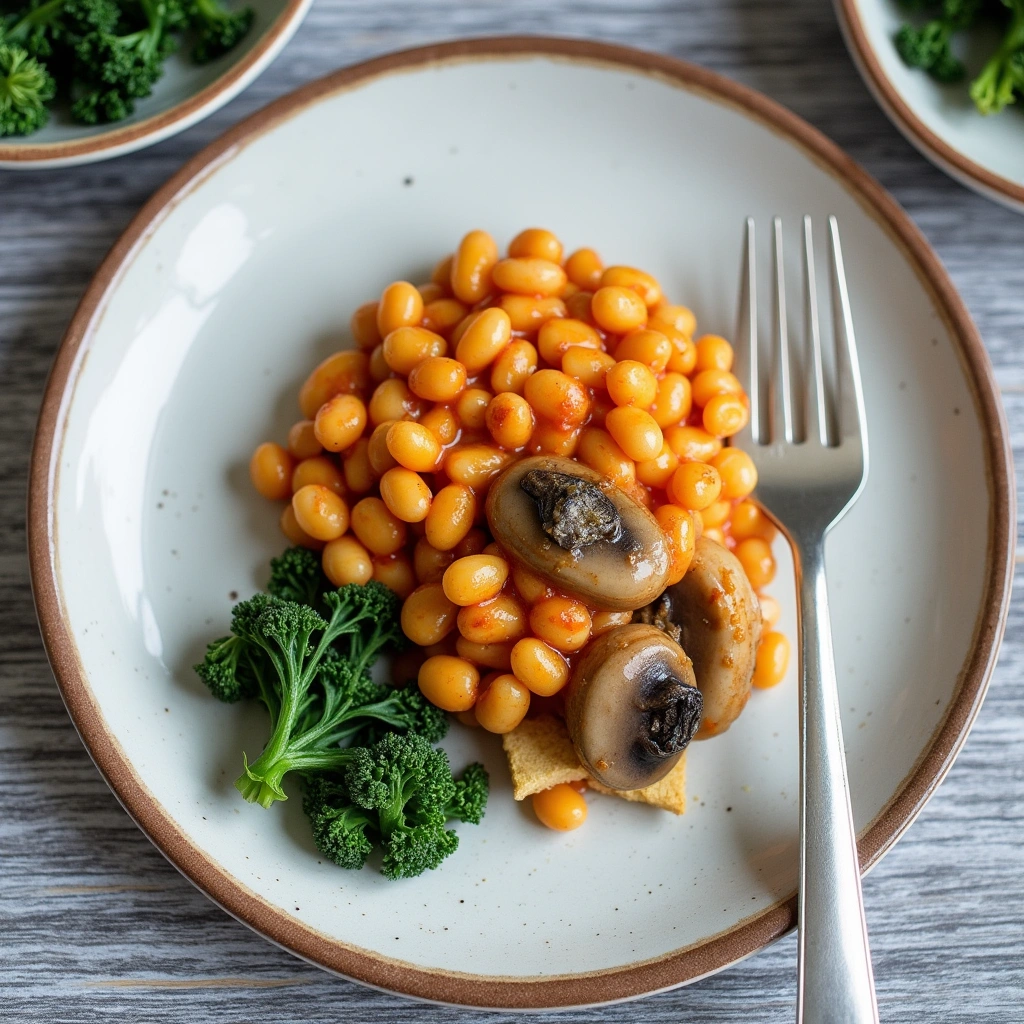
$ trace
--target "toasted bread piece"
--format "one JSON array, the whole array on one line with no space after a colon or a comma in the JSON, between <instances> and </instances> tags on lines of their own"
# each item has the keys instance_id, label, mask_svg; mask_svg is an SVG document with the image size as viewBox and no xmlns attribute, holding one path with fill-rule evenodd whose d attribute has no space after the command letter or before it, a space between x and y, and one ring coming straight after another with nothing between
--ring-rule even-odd
<instances>
[{"instance_id":1,"label":"toasted bread piece","mask_svg":"<svg viewBox=\"0 0 1024 1024\"><path fill-rule=\"evenodd\" d=\"M588 774L579 761L563 721L555 716L545 715L526 719L512 731L503 736L503 746L508 760L513 786L514 799L518 801L559 784L588 779Z\"/></svg>"},{"instance_id":2,"label":"toasted bread piece","mask_svg":"<svg viewBox=\"0 0 1024 1024\"><path fill-rule=\"evenodd\" d=\"M644 788L628 791L619 791L611 789L592 779L588 783L589 787L601 793L619 797L628 801L642 802L682 815L686 811L685 770L686 753L662 780Z\"/></svg>"}]
</instances>

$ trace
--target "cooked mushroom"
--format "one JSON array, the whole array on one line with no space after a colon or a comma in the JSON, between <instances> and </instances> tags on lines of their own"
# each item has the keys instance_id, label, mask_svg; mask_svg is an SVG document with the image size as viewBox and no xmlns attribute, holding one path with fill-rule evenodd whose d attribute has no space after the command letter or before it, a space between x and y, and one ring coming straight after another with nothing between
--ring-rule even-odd
<instances>
[{"instance_id":1,"label":"cooked mushroom","mask_svg":"<svg viewBox=\"0 0 1024 1024\"><path fill-rule=\"evenodd\" d=\"M593 641L575 668L567 690L566 707L567 726L579 759L595 779L613 790L638 790L659 781L674 767L699 726L703 699L696 685L691 664L681 648L654 625L632 624L613 629Z\"/></svg>"},{"instance_id":2,"label":"cooked mushroom","mask_svg":"<svg viewBox=\"0 0 1024 1024\"><path fill-rule=\"evenodd\" d=\"M697 542L693 561L682 581L668 588L660 599L638 613L641 621L655 625L679 643L692 661L696 681L705 701L701 726L695 738L705 739L725 731L741 712L750 695L757 648L763 630L759 603L738 560L728 549L709 539L701 538Z\"/></svg>"},{"instance_id":3,"label":"cooked mushroom","mask_svg":"<svg viewBox=\"0 0 1024 1024\"><path fill-rule=\"evenodd\" d=\"M572 460L551 456L536 456L515 462L490 485L486 505L486 516L495 540L510 554L563 591L578 596L592 606L612 610L633 610L650 603L664 588L670 561L667 540L652 514L600 474Z\"/></svg>"}]
</instances>

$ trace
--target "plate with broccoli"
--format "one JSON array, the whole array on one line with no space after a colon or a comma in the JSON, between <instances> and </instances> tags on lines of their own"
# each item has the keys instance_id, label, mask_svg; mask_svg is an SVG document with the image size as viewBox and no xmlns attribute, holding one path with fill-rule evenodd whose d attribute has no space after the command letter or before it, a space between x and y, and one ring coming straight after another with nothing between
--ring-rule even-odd
<instances>
[{"instance_id":1,"label":"plate with broccoli","mask_svg":"<svg viewBox=\"0 0 1024 1024\"><path fill-rule=\"evenodd\" d=\"M300 24L312 0L0 0L0 167L67 166L116 156L157 142L201 120L241 91L271 62Z\"/></svg>"},{"instance_id":2,"label":"plate with broccoli","mask_svg":"<svg viewBox=\"0 0 1024 1024\"><path fill-rule=\"evenodd\" d=\"M1024 211L1024 0L835 0L836 10L851 53L867 85L898 129L928 158L966 186L1017 211Z\"/></svg>"}]
</instances>

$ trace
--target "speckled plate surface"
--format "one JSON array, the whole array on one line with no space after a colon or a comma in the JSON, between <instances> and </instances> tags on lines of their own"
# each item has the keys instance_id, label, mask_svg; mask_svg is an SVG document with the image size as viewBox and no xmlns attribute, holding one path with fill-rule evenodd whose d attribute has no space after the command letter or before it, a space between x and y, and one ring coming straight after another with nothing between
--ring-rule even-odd
<instances>
[{"instance_id":1,"label":"speckled plate surface","mask_svg":"<svg viewBox=\"0 0 1024 1024\"><path fill-rule=\"evenodd\" d=\"M683 818L595 795L586 827L566 835L546 831L512 799L498 740L456 728L447 744L456 767L481 756L493 773L492 799L483 825L461 828L461 849L436 872L397 884L321 862L295 798L269 811L243 803L232 787L243 749L256 750L265 731L261 709L216 705L189 670L209 638L225 629L233 597L260 586L268 558L282 547L274 509L252 495L245 467L255 441L282 434L295 417L295 388L318 357L346 344L350 311L396 276L418 281L469 227L486 226L504 243L525 224L553 227L570 247L591 243L609 258L653 270L670 296L693 307L704 330L733 331L744 217L839 216L860 348L874 462L863 498L830 538L828 553L837 661L862 862L869 867L910 823L952 762L980 705L1001 634L1012 568L1010 467L1004 425L983 348L958 296L921 236L877 184L810 127L761 96L693 66L634 51L568 40L504 39L453 43L383 58L314 83L246 121L193 160L145 207L103 264L71 324L47 390L32 464L30 529L33 581L44 636L65 701L89 750L123 804L168 858L228 911L295 953L346 976L417 997L486 1007L555 1007L624 999L694 980L752 953L793 926L798 847L795 671L775 690L759 693L725 736L693 746L689 758L690 809ZM782 628L795 636L791 559L779 544Z\"/></svg>"},{"instance_id":2,"label":"speckled plate surface","mask_svg":"<svg viewBox=\"0 0 1024 1024\"><path fill-rule=\"evenodd\" d=\"M31 135L0 137L0 168L19 169L72 166L112 158L155 144L197 123L238 95L272 62L295 33L312 4L312 0L238 0L234 10L249 5L256 12L251 29L233 50L215 60L199 66L190 60L185 49L169 57L151 95L136 102L135 113L118 123L89 126L74 123L65 107L56 103L46 126Z\"/></svg>"},{"instance_id":3,"label":"speckled plate surface","mask_svg":"<svg viewBox=\"0 0 1024 1024\"><path fill-rule=\"evenodd\" d=\"M978 112L968 93L968 82L978 74L999 43L999 33L985 25L957 40L957 51L967 65L968 79L944 86L919 70L907 67L897 53L892 39L902 23L913 16L895 0L833 0L851 54L865 82L894 125L932 162L969 188L1016 211L1024 213L1024 120L1016 106L1011 106L998 115L987 117Z\"/></svg>"}]
</instances>

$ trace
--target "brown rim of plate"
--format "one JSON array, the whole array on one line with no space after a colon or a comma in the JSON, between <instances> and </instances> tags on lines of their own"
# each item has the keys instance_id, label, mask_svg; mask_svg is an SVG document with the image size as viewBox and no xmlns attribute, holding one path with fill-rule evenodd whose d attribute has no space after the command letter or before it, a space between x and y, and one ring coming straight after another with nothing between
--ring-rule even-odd
<instances>
[{"instance_id":1,"label":"brown rim of plate","mask_svg":"<svg viewBox=\"0 0 1024 1024\"><path fill-rule=\"evenodd\" d=\"M921 151L941 165L945 165L988 191L996 193L1018 206L1024 206L1024 186L993 172L977 163L945 141L923 123L904 100L884 71L868 39L861 20L857 0L835 0L839 21L852 55L870 90L888 115Z\"/></svg>"},{"instance_id":2,"label":"brown rim of plate","mask_svg":"<svg viewBox=\"0 0 1024 1024\"><path fill-rule=\"evenodd\" d=\"M52 162L61 162L113 150L117 156L123 148L152 135L158 136L158 142L167 136L160 134L177 125L189 126L189 121L217 98L233 89L278 43L281 37L292 27L309 0L288 0L287 4L251 49L208 86L167 110L138 122L81 138L49 143L17 143L0 145L0 163L42 166Z\"/></svg>"},{"instance_id":3,"label":"brown rim of plate","mask_svg":"<svg viewBox=\"0 0 1024 1024\"><path fill-rule=\"evenodd\" d=\"M193 158L148 201L110 251L84 295L58 351L44 395L31 464L28 529L32 582L43 637L64 701L89 752L124 807L164 855L196 885L232 915L299 956L339 974L396 993L450 1004L517 1009L581 1006L631 998L686 983L715 972L751 954L789 931L796 923L796 897L782 901L717 936L654 959L600 971L552 977L491 977L424 968L340 943L312 929L250 891L197 848L145 788L104 722L79 662L75 643L63 613L53 545L53 495L60 452L61 427L89 336L117 279L163 214L218 165L274 125L327 96L389 74L443 62L541 56L607 66L654 76L740 110L792 141L847 188L905 252L958 341L965 374L972 386L987 442L986 457L992 507L988 579L971 650L943 722L894 797L858 839L862 869L869 869L912 821L950 767L980 707L996 655L1006 617L1013 566L1011 524L1014 520L1011 454L1001 406L985 349L964 305L923 236L881 186L821 133L765 96L707 70L667 57L609 44L547 37L507 37L446 42L388 55L334 73L293 92L246 119Z\"/></svg>"}]
</instances>

